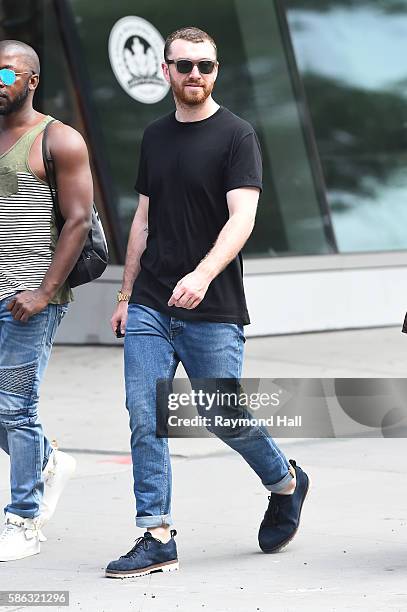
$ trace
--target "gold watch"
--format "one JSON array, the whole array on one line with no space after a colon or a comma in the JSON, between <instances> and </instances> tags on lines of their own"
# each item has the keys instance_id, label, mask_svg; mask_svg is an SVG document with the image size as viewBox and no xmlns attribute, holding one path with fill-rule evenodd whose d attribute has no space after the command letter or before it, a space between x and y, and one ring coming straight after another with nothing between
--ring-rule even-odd
<instances>
[{"instance_id":1,"label":"gold watch","mask_svg":"<svg viewBox=\"0 0 407 612\"><path fill-rule=\"evenodd\" d=\"M121 302L125 301L128 302L130 298L130 295L122 292L120 289L117 294L117 302Z\"/></svg>"}]
</instances>

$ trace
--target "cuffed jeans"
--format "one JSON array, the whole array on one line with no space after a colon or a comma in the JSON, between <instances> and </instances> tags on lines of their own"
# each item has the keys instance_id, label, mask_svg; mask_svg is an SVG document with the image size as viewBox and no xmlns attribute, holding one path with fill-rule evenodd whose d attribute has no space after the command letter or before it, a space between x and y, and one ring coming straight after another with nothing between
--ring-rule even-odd
<instances>
[{"instance_id":1,"label":"cuffed jeans","mask_svg":"<svg viewBox=\"0 0 407 612\"><path fill-rule=\"evenodd\" d=\"M37 414L40 384L47 365L57 328L67 309L67 305L49 305L41 312L33 316L25 323L15 320L6 307L12 298L0 299L0 447L10 455L10 473L11 503L5 507L5 511L27 518L35 518L39 513L43 491L42 472L53 448L45 437Z\"/></svg>"},{"instance_id":2,"label":"cuffed jeans","mask_svg":"<svg viewBox=\"0 0 407 612\"><path fill-rule=\"evenodd\" d=\"M150 528L172 524L171 511L171 466L167 439L156 437L156 379L172 380L179 362L181 361L190 379L217 378L240 379L242 370L244 339L243 327L238 324L180 320L139 304L129 304L124 346L126 397L126 406L129 413L134 484L137 511L136 525L143 528ZM261 428L253 426L253 436L247 435L247 426L244 436L220 438L243 457L260 478L267 490L277 493L286 487L292 480L288 461L267 432Z\"/></svg>"}]
</instances>

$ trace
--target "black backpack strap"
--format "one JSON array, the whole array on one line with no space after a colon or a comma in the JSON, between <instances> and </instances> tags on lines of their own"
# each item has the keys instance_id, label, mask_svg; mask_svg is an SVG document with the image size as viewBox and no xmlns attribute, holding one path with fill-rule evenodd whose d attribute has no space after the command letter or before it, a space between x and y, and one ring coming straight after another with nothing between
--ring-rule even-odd
<instances>
[{"instance_id":1,"label":"black backpack strap","mask_svg":"<svg viewBox=\"0 0 407 612\"><path fill-rule=\"evenodd\" d=\"M64 224L64 220L61 213L58 200L58 191L56 178L55 165L49 149L48 140L48 134L49 126L56 121L52 119L46 126L43 132L42 145L42 154L45 171L54 208L56 223L60 232Z\"/></svg>"}]
</instances>

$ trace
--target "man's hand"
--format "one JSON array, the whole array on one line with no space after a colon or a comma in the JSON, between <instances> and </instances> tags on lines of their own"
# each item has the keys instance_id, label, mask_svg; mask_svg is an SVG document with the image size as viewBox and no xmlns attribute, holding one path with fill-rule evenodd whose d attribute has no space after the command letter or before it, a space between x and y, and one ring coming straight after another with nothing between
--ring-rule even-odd
<instances>
[{"instance_id":1,"label":"man's hand","mask_svg":"<svg viewBox=\"0 0 407 612\"><path fill-rule=\"evenodd\" d=\"M197 269L182 278L177 284L174 289L171 297L168 302L168 306L173 306L189 309L195 309L204 298L211 280L207 274Z\"/></svg>"},{"instance_id":2,"label":"man's hand","mask_svg":"<svg viewBox=\"0 0 407 612\"><path fill-rule=\"evenodd\" d=\"M12 301L7 306L7 308L11 313L16 321L27 322L29 318L45 309L49 302L49 296L41 289L37 289L32 291L25 291L18 293Z\"/></svg>"},{"instance_id":3,"label":"man's hand","mask_svg":"<svg viewBox=\"0 0 407 612\"><path fill-rule=\"evenodd\" d=\"M114 334L116 334L116 331L119 327L121 334L125 334L126 327L128 315L128 301L122 301L118 303L110 321L112 329Z\"/></svg>"}]
</instances>

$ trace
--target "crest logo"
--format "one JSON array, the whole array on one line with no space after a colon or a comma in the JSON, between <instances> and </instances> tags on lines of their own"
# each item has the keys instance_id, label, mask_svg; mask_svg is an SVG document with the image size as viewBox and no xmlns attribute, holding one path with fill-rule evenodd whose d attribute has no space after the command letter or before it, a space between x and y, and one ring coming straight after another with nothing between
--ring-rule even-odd
<instances>
[{"instance_id":1,"label":"crest logo","mask_svg":"<svg viewBox=\"0 0 407 612\"><path fill-rule=\"evenodd\" d=\"M169 90L169 86L162 75L161 64L163 60L163 51L165 42L159 31L151 24L143 18L134 16L129 16L120 19L113 27L110 34L108 48L111 67L119 83L126 93L136 100L146 104L157 103L165 97Z\"/></svg>"}]
</instances>

